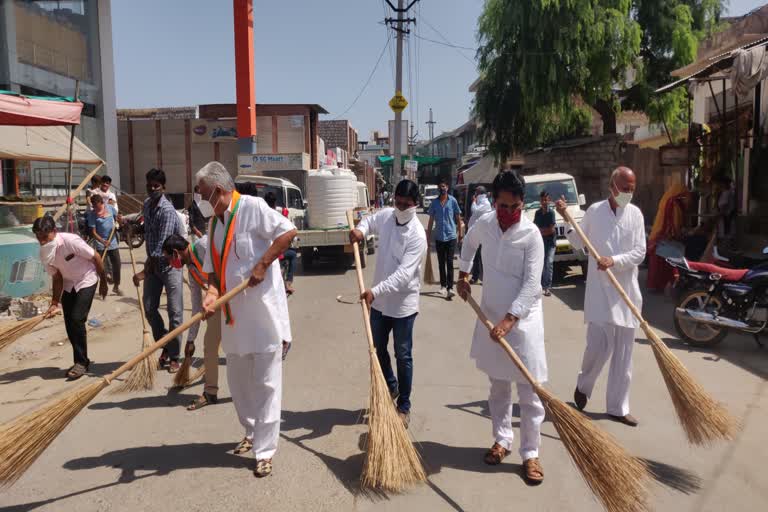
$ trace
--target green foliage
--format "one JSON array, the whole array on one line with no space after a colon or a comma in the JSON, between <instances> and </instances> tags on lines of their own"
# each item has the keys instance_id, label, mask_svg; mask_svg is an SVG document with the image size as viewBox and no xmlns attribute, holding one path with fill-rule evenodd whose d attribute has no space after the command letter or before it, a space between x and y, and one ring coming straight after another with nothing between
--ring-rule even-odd
<instances>
[{"instance_id":1,"label":"green foliage","mask_svg":"<svg viewBox=\"0 0 768 512\"><path fill-rule=\"evenodd\" d=\"M585 133L589 125L589 111L573 100L580 97L588 105L612 106L615 113L622 108L646 111L654 121L666 121L671 131L680 124L687 109L687 99L678 93L666 98L654 96L653 90L669 82L671 71L694 61L699 40L717 30L724 0L487 0L478 22L478 58L481 77L474 108L480 122L480 135L487 140L492 151L503 157L516 150L526 150L559 138ZM627 76L632 76L632 83L627 83Z\"/></svg>"}]
</instances>

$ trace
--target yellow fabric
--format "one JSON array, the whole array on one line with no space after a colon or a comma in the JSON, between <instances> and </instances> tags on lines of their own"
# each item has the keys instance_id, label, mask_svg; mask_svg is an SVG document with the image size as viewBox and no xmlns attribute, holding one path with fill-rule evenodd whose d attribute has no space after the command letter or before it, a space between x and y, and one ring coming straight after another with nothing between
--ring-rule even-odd
<instances>
[{"instance_id":1,"label":"yellow fabric","mask_svg":"<svg viewBox=\"0 0 768 512\"><path fill-rule=\"evenodd\" d=\"M675 208L673 211L672 225L665 225L665 215L668 202L683 194L687 194L687 188L680 184L676 184L666 191L659 203L657 211L649 239L654 241L661 236L663 237L672 233L680 233L684 220L684 211L680 208Z\"/></svg>"}]
</instances>

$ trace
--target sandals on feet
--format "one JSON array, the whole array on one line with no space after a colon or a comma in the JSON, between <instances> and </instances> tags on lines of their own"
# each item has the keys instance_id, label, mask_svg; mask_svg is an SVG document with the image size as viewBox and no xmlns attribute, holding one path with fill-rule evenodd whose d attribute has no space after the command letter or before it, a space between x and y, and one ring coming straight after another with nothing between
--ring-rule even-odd
<instances>
[{"instance_id":1,"label":"sandals on feet","mask_svg":"<svg viewBox=\"0 0 768 512\"><path fill-rule=\"evenodd\" d=\"M524 477L527 483L531 485L537 485L543 482L544 476L543 469L538 458L532 458L525 460L523 465Z\"/></svg>"},{"instance_id":2,"label":"sandals on feet","mask_svg":"<svg viewBox=\"0 0 768 512\"><path fill-rule=\"evenodd\" d=\"M257 460L256 466L254 470L254 475L258 478L262 478L268 476L272 473L272 459Z\"/></svg>"},{"instance_id":3,"label":"sandals on feet","mask_svg":"<svg viewBox=\"0 0 768 512\"><path fill-rule=\"evenodd\" d=\"M233 454L240 455L246 453L252 450L253 444L250 439L246 437L238 444L234 450Z\"/></svg>"},{"instance_id":4,"label":"sandals on feet","mask_svg":"<svg viewBox=\"0 0 768 512\"><path fill-rule=\"evenodd\" d=\"M194 400L187 408L188 411L193 411L198 410L208 405L215 404L218 402L217 396L203 392L201 396Z\"/></svg>"},{"instance_id":5,"label":"sandals on feet","mask_svg":"<svg viewBox=\"0 0 768 512\"><path fill-rule=\"evenodd\" d=\"M500 464L505 457L510 453L507 449L503 447L498 443L494 443L492 447L487 451L484 457L484 462L489 465L496 465Z\"/></svg>"},{"instance_id":6,"label":"sandals on feet","mask_svg":"<svg viewBox=\"0 0 768 512\"><path fill-rule=\"evenodd\" d=\"M168 364L167 370L169 374L174 374L178 372L180 368L180 363L176 360L171 360Z\"/></svg>"},{"instance_id":7,"label":"sandals on feet","mask_svg":"<svg viewBox=\"0 0 768 512\"><path fill-rule=\"evenodd\" d=\"M87 366L78 363L74 365L67 371L66 376L68 380L76 380L83 376L87 371Z\"/></svg>"}]
</instances>

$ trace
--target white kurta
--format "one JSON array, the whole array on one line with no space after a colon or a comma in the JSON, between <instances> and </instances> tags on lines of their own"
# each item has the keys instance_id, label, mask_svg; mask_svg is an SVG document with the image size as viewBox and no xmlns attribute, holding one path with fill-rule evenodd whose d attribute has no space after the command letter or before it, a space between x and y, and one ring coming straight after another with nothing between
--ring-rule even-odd
<instances>
[{"instance_id":1,"label":"white kurta","mask_svg":"<svg viewBox=\"0 0 768 512\"><path fill-rule=\"evenodd\" d=\"M547 378L540 282L544 257L543 243L539 230L527 217L523 216L519 223L502 232L498 224L496 212L492 211L477 220L464 238L460 261L460 271L470 273L477 248L482 245L482 258L484 266L484 277L481 307L492 323L498 324L508 312L520 319L505 338L537 381L544 382ZM492 340L486 326L478 320L475 327L470 355L476 362L477 367L493 379L527 382L498 343Z\"/></svg>"},{"instance_id":2,"label":"white kurta","mask_svg":"<svg viewBox=\"0 0 768 512\"><path fill-rule=\"evenodd\" d=\"M257 286L248 288L229 302L235 325L225 325L225 315L222 314L222 347L226 354L245 354L270 352L282 350L282 341L292 341L286 295L278 260L275 260L267 271L264 281ZM228 291L250 277L253 269L275 239L295 228L289 220L268 206L262 198L242 195L234 227L234 235L226 266L226 282ZM215 232L209 235L209 243L214 243L221 254L226 224L231 214L232 203L224 214L224 222L217 222ZM203 271L210 274L214 272L211 257L206 257Z\"/></svg>"},{"instance_id":3,"label":"white kurta","mask_svg":"<svg viewBox=\"0 0 768 512\"><path fill-rule=\"evenodd\" d=\"M601 256L611 256L615 265L610 269L637 308L642 309L642 297L638 282L638 265L643 261L646 251L646 242L643 216L639 208L631 204L624 208L619 208L613 213L608 200L604 200L591 205L579 225ZM598 270L596 260L590 256L585 294L584 313L585 323L608 324L634 328L638 327L639 323L613 286L605 273ZM577 233L570 228L567 233L567 238L575 248L583 249L584 245Z\"/></svg>"},{"instance_id":4,"label":"white kurta","mask_svg":"<svg viewBox=\"0 0 768 512\"><path fill-rule=\"evenodd\" d=\"M373 233L379 237L379 247L372 291L374 295L373 307L384 315L394 318L403 318L419 312L419 294L421 286L421 264L427 249L426 233L422 224L416 217L402 227L397 225L393 208L386 208L372 215L364 217L357 228L366 236Z\"/></svg>"}]
</instances>

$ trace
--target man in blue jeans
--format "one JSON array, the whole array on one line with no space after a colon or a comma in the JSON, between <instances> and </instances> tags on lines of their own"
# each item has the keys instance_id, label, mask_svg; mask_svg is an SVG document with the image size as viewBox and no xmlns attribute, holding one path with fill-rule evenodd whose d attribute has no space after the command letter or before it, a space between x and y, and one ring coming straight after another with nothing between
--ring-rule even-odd
<instances>
[{"instance_id":1,"label":"man in blue jeans","mask_svg":"<svg viewBox=\"0 0 768 512\"><path fill-rule=\"evenodd\" d=\"M440 294L450 301L454 294L453 290L454 282L454 268L453 263L457 242L461 243L462 236L461 229L461 211L457 200L448 194L448 185L445 180L441 180L439 186L439 199L431 201L428 213L430 217L427 229L427 239L431 241L433 225L435 229L435 240L438 262L441 288Z\"/></svg>"},{"instance_id":2,"label":"man in blue jeans","mask_svg":"<svg viewBox=\"0 0 768 512\"><path fill-rule=\"evenodd\" d=\"M350 231L351 242L362 243L369 234L376 234L379 238L379 250L374 277L375 287L365 290L361 297L371 309L370 322L378 359L392 396L397 402L397 412L407 429L409 422L411 405L410 400L413 372L412 350L414 322L419 310L419 296L421 284L421 265L427 250L427 241L424 229L416 215L419 198L418 185L411 180L401 180L395 190L395 208L386 208L372 215L364 217L356 229ZM393 372L387 346L390 330L393 334L395 355L397 363L397 378Z\"/></svg>"},{"instance_id":3,"label":"man in blue jeans","mask_svg":"<svg viewBox=\"0 0 768 512\"><path fill-rule=\"evenodd\" d=\"M556 241L556 234L555 230L556 222L555 212L549 206L551 199L549 195L545 189L540 195L540 208L535 212L534 223L540 230L544 243L544 265L541 280L541 284L543 291L543 295L550 296L553 276L553 262L555 253Z\"/></svg>"},{"instance_id":4,"label":"man in blue jeans","mask_svg":"<svg viewBox=\"0 0 768 512\"><path fill-rule=\"evenodd\" d=\"M148 196L143 207L145 238L147 257L143 271L132 278L137 287L140 280L144 279L143 299L146 318L151 327L154 339L158 340L183 322L183 280L181 268L174 268L168 265L162 249L164 241L173 233L184 237L185 231L181 221L171 202L164 195L166 179L164 171L152 168L146 175L146 187ZM160 368L167 369L171 374L179 370L180 337L176 337L163 348L159 361ZM167 295L168 329L165 328L164 320L159 312L161 296L164 288Z\"/></svg>"}]
</instances>

